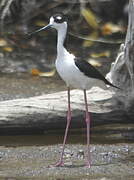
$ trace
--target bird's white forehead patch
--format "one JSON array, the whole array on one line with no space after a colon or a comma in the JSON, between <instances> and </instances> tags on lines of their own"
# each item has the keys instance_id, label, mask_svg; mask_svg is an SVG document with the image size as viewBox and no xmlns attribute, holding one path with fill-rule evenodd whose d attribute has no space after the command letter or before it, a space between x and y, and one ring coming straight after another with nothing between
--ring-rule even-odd
<instances>
[{"instance_id":1,"label":"bird's white forehead patch","mask_svg":"<svg viewBox=\"0 0 134 180\"><path fill-rule=\"evenodd\" d=\"M55 17L59 20L61 20L63 18L60 16Z\"/></svg>"},{"instance_id":2,"label":"bird's white forehead patch","mask_svg":"<svg viewBox=\"0 0 134 180\"><path fill-rule=\"evenodd\" d=\"M50 24L53 24L54 20L54 18L52 16L50 19Z\"/></svg>"}]
</instances>

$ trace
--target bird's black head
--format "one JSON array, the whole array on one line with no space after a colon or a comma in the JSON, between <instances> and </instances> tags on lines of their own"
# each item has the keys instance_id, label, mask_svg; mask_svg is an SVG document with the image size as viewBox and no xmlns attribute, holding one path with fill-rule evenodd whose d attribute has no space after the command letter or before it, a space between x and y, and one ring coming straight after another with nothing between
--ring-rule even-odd
<instances>
[{"instance_id":1,"label":"bird's black head","mask_svg":"<svg viewBox=\"0 0 134 180\"><path fill-rule=\"evenodd\" d=\"M45 30L51 27L51 28L55 28L56 30L60 30L65 31L67 28L67 17L62 13L58 13L50 17L49 24L48 25L43 27L38 30L37 30L34 32L30 33L30 35L34 34L43 30Z\"/></svg>"},{"instance_id":2,"label":"bird's black head","mask_svg":"<svg viewBox=\"0 0 134 180\"><path fill-rule=\"evenodd\" d=\"M64 14L60 13L58 13L50 17L49 23L49 27L50 26L55 29L59 31L59 30L63 31L67 29L67 18Z\"/></svg>"},{"instance_id":3,"label":"bird's black head","mask_svg":"<svg viewBox=\"0 0 134 180\"><path fill-rule=\"evenodd\" d=\"M62 13L58 13L52 16L54 20L55 23L60 23L58 24L65 22L67 22L67 17Z\"/></svg>"}]
</instances>

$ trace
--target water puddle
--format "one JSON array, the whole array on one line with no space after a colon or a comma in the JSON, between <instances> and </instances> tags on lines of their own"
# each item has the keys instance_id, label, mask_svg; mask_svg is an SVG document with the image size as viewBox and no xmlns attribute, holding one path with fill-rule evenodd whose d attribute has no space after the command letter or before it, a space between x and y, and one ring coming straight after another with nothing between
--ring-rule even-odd
<instances>
[{"instance_id":1,"label":"water puddle","mask_svg":"<svg viewBox=\"0 0 134 180\"><path fill-rule=\"evenodd\" d=\"M91 143L94 144L106 144L125 143L133 143L134 141L134 124L111 124L109 125L104 125L93 127L91 130ZM64 129L60 130L56 129L58 130L51 130L43 134L33 135L27 135L7 136L0 136L0 146L16 147L23 146L38 146L49 145L62 144L64 133ZM71 129L69 132L67 143L70 144L86 144L86 129Z\"/></svg>"}]
</instances>

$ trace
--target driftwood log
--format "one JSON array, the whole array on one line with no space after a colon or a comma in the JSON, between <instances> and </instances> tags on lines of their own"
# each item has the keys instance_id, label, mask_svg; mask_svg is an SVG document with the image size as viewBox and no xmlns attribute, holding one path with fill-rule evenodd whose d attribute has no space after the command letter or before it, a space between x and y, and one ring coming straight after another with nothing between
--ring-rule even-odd
<instances>
[{"instance_id":1,"label":"driftwood log","mask_svg":"<svg viewBox=\"0 0 134 180\"><path fill-rule=\"evenodd\" d=\"M66 91L34 97L22 99L11 100L0 102L0 134L20 134L46 131L50 129L64 128L66 123L67 96ZM128 117L127 119L128 114L124 110L119 108L120 106L115 107L112 97L113 93L109 90L103 90L99 88L95 87L87 92L88 98L89 108L93 119L92 124L93 125L124 122L124 123L128 122ZM83 92L80 90L71 90L72 116L73 114L72 127L75 128L85 127L84 116L84 109Z\"/></svg>"}]
</instances>

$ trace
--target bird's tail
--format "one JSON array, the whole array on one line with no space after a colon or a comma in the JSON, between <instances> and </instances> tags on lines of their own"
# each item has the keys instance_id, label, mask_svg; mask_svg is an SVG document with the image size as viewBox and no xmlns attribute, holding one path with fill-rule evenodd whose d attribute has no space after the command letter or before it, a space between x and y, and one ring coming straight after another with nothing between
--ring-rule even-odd
<instances>
[{"instance_id":1,"label":"bird's tail","mask_svg":"<svg viewBox=\"0 0 134 180\"><path fill-rule=\"evenodd\" d=\"M114 85L106 79L105 80L106 85L113 87L117 89L121 89L120 90L122 89Z\"/></svg>"}]
</instances>

